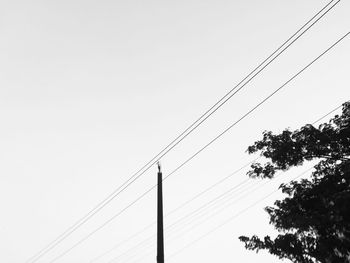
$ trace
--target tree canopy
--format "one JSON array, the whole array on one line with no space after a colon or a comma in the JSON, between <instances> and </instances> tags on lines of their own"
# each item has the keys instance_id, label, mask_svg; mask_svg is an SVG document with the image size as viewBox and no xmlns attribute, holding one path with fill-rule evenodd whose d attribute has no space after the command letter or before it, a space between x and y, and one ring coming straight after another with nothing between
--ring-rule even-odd
<instances>
[{"instance_id":1,"label":"tree canopy","mask_svg":"<svg viewBox=\"0 0 350 263\"><path fill-rule=\"evenodd\" d=\"M247 249L258 251L263 249L282 259L288 259L293 262L304 263L324 262L329 263L341 263L350 262L350 102L345 102L342 108L342 114L334 116L328 123L321 124L317 127L308 124L295 131L287 129L278 135L266 130L262 139L248 147L248 153L252 154L258 152L268 160L265 164L253 163L248 174L252 178L273 178L278 170L285 171L292 167L302 165L307 161L316 160L317 162L312 173L309 178L281 185L281 190L288 196L283 200L275 201L274 206L265 208L270 217L270 223L280 232L274 239L267 235L262 239L254 235L250 238L243 236L239 237Z\"/></svg>"}]
</instances>

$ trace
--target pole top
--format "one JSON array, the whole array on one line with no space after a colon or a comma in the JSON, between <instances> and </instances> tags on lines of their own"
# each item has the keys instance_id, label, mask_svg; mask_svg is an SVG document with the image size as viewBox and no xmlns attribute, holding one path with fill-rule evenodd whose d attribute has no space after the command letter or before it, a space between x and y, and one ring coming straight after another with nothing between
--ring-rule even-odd
<instances>
[{"instance_id":1,"label":"pole top","mask_svg":"<svg viewBox=\"0 0 350 263\"><path fill-rule=\"evenodd\" d=\"M160 161L157 161L158 171L160 174L161 172L161 166Z\"/></svg>"}]
</instances>

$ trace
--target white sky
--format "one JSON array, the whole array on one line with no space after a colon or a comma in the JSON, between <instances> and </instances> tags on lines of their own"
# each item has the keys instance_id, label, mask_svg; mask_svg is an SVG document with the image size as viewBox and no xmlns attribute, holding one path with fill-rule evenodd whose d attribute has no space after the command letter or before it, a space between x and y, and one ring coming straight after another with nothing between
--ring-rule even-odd
<instances>
[{"instance_id":1,"label":"white sky","mask_svg":"<svg viewBox=\"0 0 350 263\"><path fill-rule=\"evenodd\" d=\"M328 1L306 0L176 1L35 1L2 0L0 4L0 147L0 261L11 263L24 262L65 230L129 177L221 97L322 7ZM246 148L260 137L263 130L280 131L286 127L297 128L306 123L310 123L350 98L349 83L350 39L346 39L338 46L259 109L164 183L164 199L165 211L169 211L254 158L245 152ZM200 128L162 160L164 176L169 173L201 147L289 78L349 30L350 20L350 1L344 0L262 74L233 98ZM237 236L256 234L275 234L263 209L279 196L275 194L217 231L171 259L172 262L281 262L276 258L264 253L247 252ZM153 192L139 203L57 262L68 263L88 262L153 221L156 215L155 193ZM166 258L225 220L277 188L280 180L295 177L304 168L292 170L284 176L256 191L200 226L166 233ZM156 182L156 166L135 184L85 225L38 262L48 262L105 221L146 190ZM168 225L246 178L243 171L197 201L165 220ZM96 262L108 262L155 232L152 228ZM139 250L134 260L142 258L142 262L155 262L155 248ZM182 236L171 242L171 234Z\"/></svg>"}]
</instances>

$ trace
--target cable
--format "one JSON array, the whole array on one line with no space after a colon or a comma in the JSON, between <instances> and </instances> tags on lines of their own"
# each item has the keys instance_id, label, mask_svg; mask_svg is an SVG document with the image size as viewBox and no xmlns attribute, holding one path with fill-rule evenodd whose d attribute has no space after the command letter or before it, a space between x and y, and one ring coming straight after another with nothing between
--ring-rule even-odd
<instances>
[{"instance_id":1,"label":"cable","mask_svg":"<svg viewBox=\"0 0 350 263\"><path fill-rule=\"evenodd\" d=\"M287 81L281 86L264 99L245 114L239 119L227 128L213 139L185 161L163 179L163 181L168 178L184 166L190 161L203 151L220 138L240 122L252 113L288 84L307 69L333 48L350 34L350 32L348 32L334 43L308 64L294 75ZM112 221L126 210L137 202L154 189L158 185L154 185L154 186L150 188L131 203L119 212L113 216L100 226L91 232L86 236L77 242L71 247L53 259L50 263L57 261L59 259L86 240L95 233Z\"/></svg>"},{"instance_id":2,"label":"cable","mask_svg":"<svg viewBox=\"0 0 350 263\"><path fill-rule=\"evenodd\" d=\"M183 140L208 118L213 114L233 96L254 78L258 74L264 69L307 31L324 16L340 2L340 0L336 1L328 10L327 8L336 0L332 0L307 22L295 33L288 39L275 51L262 62L232 89L194 122L146 164L129 178L85 215L77 221L60 235L51 242L27 261L33 263L35 262L55 247L102 209L136 180L153 166L157 161L163 157ZM308 27L295 39L283 49L282 48L295 36L300 32L313 20L324 11L327 10L321 16ZM281 49L282 49L275 57L256 73L255 72ZM247 79L249 80L235 92L231 94L234 90Z\"/></svg>"},{"instance_id":3,"label":"cable","mask_svg":"<svg viewBox=\"0 0 350 263\"><path fill-rule=\"evenodd\" d=\"M238 213L210 231L203 235L201 237L190 243L181 249L170 256L167 260L168 260L194 244L198 242L215 231L227 224L248 210L278 191L280 190L278 189L260 199L248 207L242 210ZM329 115L335 111L342 107L342 104L334 109L312 123L313 125ZM293 181L310 171L314 167L310 167L310 168L300 174L296 177L292 179ZM211 216L200 223L201 224L211 218L213 215ZM229 205L224 207L225 208L220 211L224 211L224 209L232 204L231 202ZM248 194L254 191L255 190L248 192ZM182 236L183 235L179 235L177 238ZM218 213L214 213L215 216ZM198 223L196 227L199 225ZM191 231L193 228L192 226Z\"/></svg>"},{"instance_id":4,"label":"cable","mask_svg":"<svg viewBox=\"0 0 350 263\"><path fill-rule=\"evenodd\" d=\"M185 215L168 226L167 225L165 229L167 232L176 229L176 227L184 225L185 225L186 227L187 223L185 220L192 217L193 216L197 216L204 211L208 210L211 206L215 206L220 202L230 196L227 194L233 194L241 190L246 190L244 187L248 185L244 185L247 181L251 181L248 179L243 181L231 188L227 191L212 199L205 203L205 204ZM125 252L109 261L107 262L110 263L114 262L118 259L128 254L132 251L136 249L149 241L153 241L156 234L152 234L152 235ZM184 220L185 222L186 223L182 223ZM249 183L248 186L250 187ZM241 187L241 189L238 188ZM238 191L233 191L236 190Z\"/></svg>"},{"instance_id":5,"label":"cable","mask_svg":"<svg viewBox=\"0 0 350 263\"><path fill-rule=\"evenodd\" d=\"M154 185L154 186L150 188L136 199L131 203L116 214L106 221L101 225L97 228L81 239L77 242L71 247L67 250L62 253L58 256L53 259L50 263L56 262L59 259L68 253L76 247L82 243L86 240L91 236L97 232L108 224L124 212L149 193L158 185ZM165 179L164 177L163 181Z\"/></svg>"},{"instance_id":6,"label":"cable","mask_svg":"<svg viewBox=\"0 0 350 263\"><path fill-rule=\"evenodd\" d=\"M329 112L325 115L321 117L313 123L312 122L313 125L323 119L331 114L343 106L341 105L337 107L336 108Z\"/></svg>"},{"instance_id":7,"label":"cable","mask_svg":"<svg viewBox=\"0 0 350 263\"><path fill-rule=\"evenodd\" d=\"M183 237L184 233L188 234L187 233L192 230L201 225L213 217L224 211L229 207L246 197L252 193L266 185L271 183L274 179L278 178L282 173L281 171L280 173L271 180L266 181L263 183L259 183L259 185L251 190L240 196L233 201L223 207L219 210L206 217L206 218L199 223L195 224L196 225L189 227L191 228L182 232L184 232L172 238L170 238L167 244L169 244L175 240L181 237ZM297 178L303 175L312 169L314 167L310 167L305 171L297 176L296 178ZM191 220L190 222L186 222L186 223L181 225L182 231L184 227L186 227L191 224ZM120 257L119 255L117 258L115 258L108 262L109 263L115 262L116 259ZM129 261L132 257L136 256L135 254L125 261ZM273 193L277 192L280 189L276 189ZM153 235L151 239L154 239ZM138 260L136 261L132 261L134 262L138 262ZM135 245L134 249L137 248ZM154 243L152 246L154 247ZM146 240L149 241L149 239Z\"/></svg>"},{"instance_id":8,"label":"cable","mask_svg":"<svg viewBox=\"0 0 350 263\"><path fill-rule=\"evenodd\" d=\"M164 216L166 217L182 208L189 203L193 201L218 185L225 181L250 164L256 161L262 157L259 157L254 160L248 163L229 175L220 180L204 190L199 193L190 199L174 209L166 215ZM104 256L110 253L123 244L142 233L146 230L153 226L156 222L156 220L141 230L129 237L129 238L125 239L119 243L115 246L96 257L89 262L91 263L95 262ZM312 125L314 125L337 110L343 106L339 105L312 123ZM141 242L141 244L142 244L149 240L153 240L154 236L153 234L152 236ZM134 245L133 250L140 245L140 244L139 244L135 246ZM243 182L245 182L250 179L248 179ZM123 255L125 254L127 253L123 253Z\"/></svg>"},{"instance_id":9,"label":"cable","mask_svg":"<svg viewBox=\"0 0 350 263\"><path fill-rule=\"evenodd\" d=\"M121 257L130 253L130 251L132 251L136 249L145 243L148 243L148 241L153 241L154 237L154 235L152 235L152 236L134 246L133 247L117 257L114 258L110 261L108 262L112 262ZM313 122L312 125L314 125L337 110L343 106L341 105L339 106L338 106ZM255 191L256 189L260 188L270 181L268 181L264 184L254 189L247 194L242 197L244 197L250 193ZM170 227L171 228L174 225L180 221L178 220L170 226L165 229L167 231L167 235ZM243 198L238 198L233 202L228 205L229 206L230 206L234 203L242 199ZM191 214L195 213L193 212L189 214L188 214L184 217L189 217L190 215ZM184 226L189 225L188 221ZM179 220L183 220L185 218L183 217ZM171 242L172 242L173 239L172 239L168 241ZM177 210L178 209L174 209L173 211ZM208 217L206 220L203 221L207 221ZM179 237L181 236L183 235L179 235ZM216 184L212 185L215 186ZM204 190L202 193L205 192ZM204 222L202 221L203 222L199 224L201 224ZM243 168L242 166L241 170ZM303 175L305 173L304 171ZM225 208L227 207L226 205Z\"/></svg>"},{"instance_id":10,"label":"cable","mask_svg":"<svg viewBox=\"0 0 350 263\"><path fill-rule=\"evenodd\" d=\"M274 180L268 180L263 183L259 183L259 182L255 184L249 185L248 189L242 189L245 190L241 193L239 193L237 198L230 198L227 200L218 204L214 204L213 210L214 212L199 223L198 223L193 226L190 225L198 219L203 219L200 213L195 214L206 206L206 210L209 210L207 205L214 202L218 200L220 201L219 197L227 193L226 192L215 198L211 200L197 209L189 213L182 217L166 228L167 236L169 236L168 232L170 228L179 224L180 222L192 217L193 213L195 216L193 221L193 219L184 223L180 224L181 230L186 230L181 232L187 233L197 227L201 225L213 217L224 211L229 207L235 204L239 201L250 195L252 193L270 183ZM179 238L183 236L183 233L169 239L168 244ZM119 257L115 258L108 262L109 263L115 262L115 260L121 256L117 256ZM152 237L147 239L147 241L155 240L153 235ZM273 178L276 179L282 174L281 172ZM300 176L304 174L312 168L311 168L301 174ZM227 205L226 202L235 199ZM133 246L133 250L140 246L138 245L134 247ZM189 229L184 229L188 226L192 226ZM205 210L200 212L206 214ZM175 232L178 233L178 231ZM242 194L244 195L239 195ZM175 229L170 229L173 230Z\"/></svg>"},{"instance_id":11,"label":"cable","mask_svg":"<svg viewBox=\"0 0 350 263\"><path fill-rule=\"evenodd\" d=\"M204 238L217 230L230 222L248 210L269 197L278 191L280 190L278 189L277 189L255 202L251 205L245 208L230 218L198 238L188 244L168 257L167 260L171 259L184 250L190 247ZM266 181L263 185L260 185L239 198L235 200L225 207L217 212L214 213L197 224L189 229L192 230L201 225L210 219L218 214L223 211L230 206L248 195L258 189L271 182L271 180L268 180L270 181ZM306 173L312 169L314 167L312 167L292 179L294 180L298 178ZM181 234L171 239L168 243L168 244L177 239L183 236L183 234ZM148 253L142 256L143 259L146 255L150 255L152 253ZM133 263L139 262L141 260L135 260L137 261L133 261ZM114 262L114 260L110 261L109 262L109 263ZM130 258L126 260L126 261L130 261ZM185 231L186 234L189 231ZM187 225L186 223L185 226Z\"/></svg>"},{"instance_id":12,"label":"cable","mask_svg":"<svg viewBox=\"0 0 350 263\"><path fill-rule=\"evenodd\" d=\"M261 202L274 194L280 190L278 189L259 199L255 202L249 206L242 210L225 221L219 225L207 232L206 233L195 240L191 242L184 247L174 253L167 258L167 260L168 260L174 257L186 249L205 238L206 237L217 230L226 225L236 218L243 214L243 213L247 211ZM298 178L312 169L314 167L311 167L305 171L294 178L292 179L294 180L298 179Z\"/></svg>"},{"instance_id":13,"label":"cable","mask_svg":"<svg viewBox=\"0 0 350 263\"><path fill-rule=\"evenodd\" d=\"M254 162L261 158L262 157L258 157L244 165L240 168L231 173L225 177L216 182L205 189L180 205L166 214L164 217L167 217L176 212L188 204L192 202L212 189L230 178L235 175L242 170L250 165ZM156 221L154 221L148 225L141 230L125 239L100 255L91 260L90 263L96 262L99 259L108 254L128 241L129 241L140 234L144 232L155 224L156 224ZM249 179L245 179L242 183L249 181Z\"/></svg>"},{"instance_id":14,"label":"cable","mask_svg":"<svg viewBox=\"0 0 350 263\"><path fill-rule=\"evenodd\" d=\"M240 187L244 187L247 182L251 180L247 179L235 185L231 188L223 193L207 202L203 205L195 210L177 220L170 225L165 227L165 230L168 231L172 229L178 225L180 223L192 215L197 213L199 211L209 207L216 202L228 196L228 194L231 194L237 192L234 190L240 190ZM147 240L153 240L156 234L152 234L151 236L146 239ZM116 258L109 262L115 261L118 258L128 253L124 253ZM132 250L140 245L136 245L138 246L134 246ZM145 241L141 242L144 243Z\"/></svg>"},{"instance_id":15,"label":"cable","mask_svg":"<svg viewBox=\"0 0 350 263\"><path fill-rule=\"evenodd\" d=\"M227 179L252 163L261 157L259 157L254 160L250 162L234 172L215 183L184 203L171 211L168 215L173 213L180 209L181 208L186 204L192 201L210 190ZM94 262L99 259L111 252L122 244L128 241L132 238L136 236L140 233L144 232L145 228L133 235L129 238L121 242L116 246L99 256L95 258L91 261L89 262ZM117 259L142 245L146 242L154 239L154 234L146 239L134 246L130 249L121 255L113 259L111 262L116 260ZM341 107L343 105L340 105L335 108L312 123L312 125L316 125L315 124L331 114ZM155 222L145 227L148 228L154 225ZM166 231L168 231L168 229L172 226L166 227ZM239 183L241 184L245 182L246 181ZM269 180L265 183L270 182Z\"/></svg>"},{"instance_id":16,"label":"cable","mask_svg":"<svg viewBox=\"0 0 350 263\"><path fill-rule=\"evenodd\" d=\"M287 81L281 86L264 99L260 102L254 107L245 114L239 119L228 127L222 132L213 139L184 162L164 178L163 180L167 179L170 176L176 172L180 169L200 153L203 151L217 140L220 138L240 122L248 116L268 100L288 84L312 65L324 55L330 51L333 48L350 34L350 32L348 32L318 56L303 68L294 75Z\"/></svg>"},{"instance_id":17,"label":"cable","mask_svg":"<svg viewBox=\"0 0 350 263\"><path fill-rule=\"evenodd\" d=\"M213 201L219 200L216 197L215 199L211 201L192 212L183 217L170 226L168 227L170 228L174 225L175 225L181 220L187 219L190 216L194 214L201 209L206 206ZM326 117L335 111L339 109L342 105L341 105L337 107L312 123L313 125ZM249 192L242 197L244 197L255 191L256 189L260 188L266 184L267 183L272 181L267 181L267 182L261 185ZM231 189L219 196L220 197L225 195L230 192L231 192ZM299 177L307 172L313 168L311 168L307 170L300 175L297 177ZM229 204L228 206L230 206L238 200L233 201L235 202ZM275 178L276 178L280 176L280 174L274 177ZM237 199L239 200L243 199L241 198Z\"/></svg>"},{"instance_id":18,"label":"cable","mask_svg":"<svg viewBox=\"0 0 350 263\"><path fill-rule=\"evenodd\" d=\"M204 207L208 206L208 204L212 203L217 200L222 196L229 192L231 192L232 187L230 190L210 201L204 205L192 212L186 215L175 222L166 228L167 234L168 236L168 231L174 226L185 219L186 219L200 210ZM218 212L217 212L212 215L208 217L200 223L195 226L196 227L202 224L212 217L223 211L227 208L251 193L262 187L271 181L270 180L261 185L260 185L239 198L235 199L235 201L230 203ZM133 247L117 257L113 258L110 262L110 263L115 261L123 256L128 254L132 251L138 248L145 243L148 243L148 241L153 241L154 239L154 235L152 235L152 236L134 246ZM335 108L312 123L312 125L316 125L315 124L334 112L343 106L341 105ZM172 242L173 240L178 238L182 236L183 235L178 235L178 236L169 240L168 244ZM190 225L191 222L185 222L187 223L181 225L181 227L185 226ZM304 174L310 170L308 170L298 176L300 176ZM278 175L274 177L276 178L280 175ZM213 208L217 210L217 207ZM234 187L235 189L238 185ZM195 216L198 217L198 214ZM192 231L193 227L191 227ZM213 186L216 185L215 183ZM173 211L176 210L175 208Z\"/></svg>"}]
</instances>

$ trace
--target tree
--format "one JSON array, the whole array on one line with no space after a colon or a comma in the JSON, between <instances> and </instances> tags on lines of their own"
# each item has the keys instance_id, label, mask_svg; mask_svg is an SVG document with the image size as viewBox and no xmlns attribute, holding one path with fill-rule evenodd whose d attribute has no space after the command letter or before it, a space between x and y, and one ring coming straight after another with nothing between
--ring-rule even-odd
<instances>
[{"instance_id":1,"label":"tree","mask_svg":"<svg viewBox=\"0 0 350 263\"><path fill-rule=\"evenodd\" d=\"M265 131L261 140L248 147L248 154L259 153L268 160L265 164L254 163L248 173L249 177L273 178L278 170L285 171L292 167L301 165L308 161L314 160L318 162L309 178L280 185L281 190L288 196L283 200L275 201L274 206L265 208L270 217L270 223L280 232L275 239L266 236L262 239L256 236L248 237L243 236L239 237L247 249L258 251L263 249L282 259L288 259L293 262L304 263L324 262L329 263L341 263L350 262L350 101L343 104L341 115L337 115L327 123L322 124L317 128L309 124L295 131L285 130L280 134Z\"/></svg>"}]
</instances>

